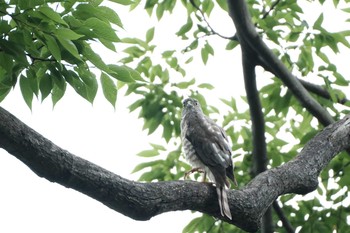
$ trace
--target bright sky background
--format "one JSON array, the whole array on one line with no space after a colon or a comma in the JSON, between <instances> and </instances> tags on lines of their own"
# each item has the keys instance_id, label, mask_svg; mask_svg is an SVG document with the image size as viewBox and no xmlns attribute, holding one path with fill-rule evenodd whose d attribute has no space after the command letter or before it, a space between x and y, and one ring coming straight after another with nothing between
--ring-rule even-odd
<instances>
[{"instance_id":1,"label":"bright sky background","mask_svg":"<svg viewBox=\"0 0 350 233\"><path fill-rule=\"evenodd\" d=\"M80 193L38 177L31 170L18 160L0 149L0 184L2 188L0 194L0 232L60 232L121 232L121 230L131 232L163 232L174 233L181 232L183 228L191 219L201 214L193 214L189 211L165 213L145 222L135 221L112 210L100 203ZM158 133L150 136L142 131L143 121L137 119L137 113L128 114L127 106L133 101L129 98L124 98L122 94L118 96L117 107L115 111L99 92L95 102L93 106L69 89L67 93L53 110L49 98L42 103L36 100L33 101L33 111L29 110L25 104L17 87L0 105L31 127L61 147L76 155L84 158L126 178L136 180L139 175L129 174L138 163L145 161L134 155L142 150L149 149L149 142L161 142L161 137ZM213 46L215 50L215 57L210 57L207 66L202 66L200 57L195 59L199 60L186 69L188 75L198 78L198 83L209 82L215 85L215 89L207 99L210 103L215 103L220 98L243 95L244 91L242 79L240 50L236 48L235 52L225 51L226 41L212 38ZM174 16L168 17L156 26L155 44L161 48L171 50L181 45L174 45L178 41L174 35L177 30L187 19L184 12L175 12ZM146 31L158 21L149 19L145 12L135 11L130 13L116 8L125 26L125 34L138 37L144 37ZM209 20L214 29L227 36L234 35L234 29L230 17L220 14ZM106 57L109 63L118 60L114 56Z\"/></svg>"},{"instance_id":2,"label":"bright sky background","mask_svg":"<svg viewBox=\"0 0 350 233\"><path fill-rule=\"evenodd\" d=\"M138 180L139 174L130 174L134 167L141 162L145 161L134 155L143 150L148 149L150 141L156 143L161 141L161 134L154 134L148 137L146 132L142 131L143 121L137 119L137 113L129 114L127 108L132 102L132 98L124 98L122 94L118 96L117 107L115 111L99 91L93 106L79 96L70 87L60 102L52 109L50 98L41 103L37 100L33 100L33 111L29 110L25 103L17 86L0 105L28 125L59 146L78 156L82 157L128 179ZM200 216L199 212L193 215L190 211L167 213L157 216L146 222L135 221L112 210L100 203L76 191L38 177L28 167L11 155L0 149L0 186L3 187L0 196L0 232L50 232L54 233L69 232L119 232L128 230L130 232L162 232L175 233L180 232L194 216ZM228 97L232 91L243 94L243 87L240 68L240 55L234 57L233 53L224 51L226 44L223 40L219 39L215 52L215 60L210 57L207 66L203 67L200 57L196 58L199 62L194 62L192 70L186 69L188 75L201 78L198 83L207 82L215 78L216 84L214 95L218 94L222 97ZM168 17L156 28L155 43L162 50L180 48L184 48L184 44L180 45L174 45L174 41L178 40L174 35L181 25L179 21L186 22L187 16L182 12L177 12L177 16ZM124 25L125 31L120 31L129 37L138 36L144 38L146 31L158 22L149 18L146 13L141 11L129 12L117 8ZM216 20L213 26L233 24L228 16L223 16L225 22ZM233 74L237 74L234 82L227 89L227 81ZM111 64L116 55L106 57L104 52L100 54ZM233 35L233 26L230 31L226 29L226 35ZM239 54L239 49L234 53Z\"/></svg>"}]
</instances>

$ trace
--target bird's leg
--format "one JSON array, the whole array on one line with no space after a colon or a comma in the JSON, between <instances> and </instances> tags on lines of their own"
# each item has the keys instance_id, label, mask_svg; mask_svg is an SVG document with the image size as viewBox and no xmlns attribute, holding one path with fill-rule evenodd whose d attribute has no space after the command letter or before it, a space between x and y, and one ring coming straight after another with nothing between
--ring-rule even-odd
<instances>
[{"instance_id":1,"label":"bird's leg","mask_svg":"<svg viewBox=\"0 0 350 233\"><path fill-rule=\"evenodd\" d=\"M197 168L193 168L190 170L186 172L185 173L184 179L186 179L190 176L189 175L195 172L203 173L206 174L204 170L198 167Z\"/></svg>"},{"instance_id":2,"label":"bird's leg","mask_svg":"<svg viewBox=\"0 0 350 233\"><path fill-rule=\"evenodd\" d=\"M206 178L207 172L206 171L202 172L205 173L203 175L202 182L206 182Z\"/></svg>"}]
</instances>

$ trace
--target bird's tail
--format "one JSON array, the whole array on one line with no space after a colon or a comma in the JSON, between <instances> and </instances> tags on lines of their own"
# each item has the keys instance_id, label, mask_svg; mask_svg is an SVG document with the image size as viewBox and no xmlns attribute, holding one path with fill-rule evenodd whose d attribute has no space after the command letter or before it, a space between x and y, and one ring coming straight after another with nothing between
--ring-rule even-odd
<instances>
[{"instance_id":1,"label":"bird's tail","mask_svg":"<svg viewBox=\"0 0 350 233\"><path fill-rule=\"evenodd\" d=\"M227 190L226 190L224 185L222 186L217 186L216 190L217 190L218 199L221 213L222 216L226 216L231 220L232 220L232 216L229 207L227 195Z\"/></svg>"}]
</instances>

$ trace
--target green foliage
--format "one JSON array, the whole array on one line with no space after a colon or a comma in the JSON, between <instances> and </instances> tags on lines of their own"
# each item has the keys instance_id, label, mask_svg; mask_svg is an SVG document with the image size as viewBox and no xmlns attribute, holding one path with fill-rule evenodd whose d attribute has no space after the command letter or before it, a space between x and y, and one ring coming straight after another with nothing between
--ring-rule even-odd
<instances>
[{"instance_id":1,"label":"green foliage","mask_svg":"<svg viewBox=\"0 0 350 233\"><path fill-rule=\"evenodd\" d=\"M217 33L210 23L218 14L227 15L227 1L196 0L192 1L156 0L139 1L115 0L109 1L132 9L143 7L150 16L162 20L165 14L171 14L177 6L188 15L178 19L179 23L176 34L185 46L181 50L174 46L162 52L156 45L157 25L148 29L143 38L124 37L115 29L122 29L124 25L117 12L103 4L102 0L90 1L26 1L12 0L0 4L0 102L18 82L25 102L31 108L34 97L44 100L50 96L54 105L64 96L68 84L81 96L92 103L100 86L107 101L115 106L120 88L125 88L125 96L132 96L135 101L128 107L131 112L136 111L144 122L144 128L149 134L158 133L165 139L138 153L145 161L135 167L133 172L141 174L139 180L147 182L182 179L186 171L190 169L181 151L180 128L182 101L184 94L197 98L203 107L203 111L221 123L233 143L232 151L239 188L251 181L252 157L252 133L249 110L244 96L240 97L233 93L231 99L221 99L221 105L208 105L203 95L215 88L215 80L211 83L203 83L187 69L188 65L197 59L207 65L210 57L216 59L216 46L211 38L215 36L221 39L227 50L235 51L239 43L235 36L225 37ZM349 52L350 45L349 41L350 31L335 31L325 26L328 20L324 12L313 19L308 18L306 3L298 1L264 1L248 0L249 10L260 35L286 66L297 77L315 83L328 92L329 99L313 93L314 98L338 120L348 113L350 104L345 98L345 91L349 86L349 79L338 66L333 56L345 50ZM299 102L277 77L271 77L259 87L261 104L264 115L269 168L276 167L293 159L310 139L322 128L317 121ZM281 196L278 201L290 223L301 232L310 232L312 228L322 232L346 232L349 209L345 204L348 199L350 164L349 156L343 153L331 161L327 169L321 173L319 188L308 199L289 195ZM238 228L205 215L191 220L183 232L242 232ZM108 64L98 55L97 50L112 52L118 51L119 61ZM275 213L273 218L277 232L286 232ZM334 0L332 5L340 7L344 1ZM339 12L349 15L350 8L342 8ZM234 81L227 80L228 85L234 85ZM317 4L328 4L322 0ZM258 76L268 76L259 72Z\"/></svg>"},{"instance_id":2,"label":"green foliage","mask_svg":"<svg viewBox=\"0 0 350 233\"><path fill-rule=\"evenodd\" d=\"M106 83L113 86L113 82L106 77L112 77L124 82L135 82L142 81L138 76L137 72L125 66L107 65L93 49L95 39L100 41L107 48L115 50L113 42L121 41L112 26L123 27L122 23L117 13L108 7L100 5L101 1L96 1L92 4L74 1L50 1L50 5L42 1L10 1L9 4L1 3L0 10L2 17L0 21L1 26L0 37L0 95L2 100L8 94L10 89L16 85L18 78L20 78L20 85L24 100L31 109L33 97L41 95L42 100L51 95L52 101L54 105L64 96L67 82L80 95L91 103L94 101L98 87L98 83L91 65L103 71L102 82L103 92L110 103L115 106L117 92L115 87L106 87ZM114 1L124 5L131 4L131 1Z\"/></svg>"}]
</instances>

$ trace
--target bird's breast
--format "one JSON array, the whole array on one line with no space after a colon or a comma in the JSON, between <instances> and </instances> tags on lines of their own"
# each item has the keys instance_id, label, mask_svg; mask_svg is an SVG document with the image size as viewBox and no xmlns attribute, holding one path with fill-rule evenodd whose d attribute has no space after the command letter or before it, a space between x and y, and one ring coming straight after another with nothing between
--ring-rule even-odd
<instances>
[{"instance_id":1,"label":"bird's breast","mask_svg":"<svg viewBox=\"0 0 350 233\"><path fill-rule=\"evenodd\" d=\"M206 167L204 165L199 159L194 148L189 140L185 139L183 142L183 146L185 154L185 157L188 162L194 167L198 168L202 168Z\"/></svg>"}]
</instances>

